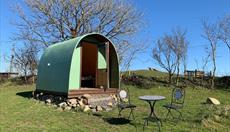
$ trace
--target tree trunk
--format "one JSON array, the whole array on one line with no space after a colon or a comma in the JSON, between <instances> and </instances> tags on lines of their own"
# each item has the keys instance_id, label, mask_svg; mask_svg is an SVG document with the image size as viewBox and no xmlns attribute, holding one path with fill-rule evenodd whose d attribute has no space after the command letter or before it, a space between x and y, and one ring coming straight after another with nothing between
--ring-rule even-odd
<instances>
[{"instance_id":1,"label":"tree trunk","mask_svg":"<svg viewBox=\"0 0 230 132\"><path fill-rule=\"evenodd\" d=\"M177 72L176 81L176 85L178 85L179 80L179 76L180 68L179 70L180 63L178 63L177 68Z\"/></svg>"},{"instance_id":2,"label":"tree trunk","mask_svg":"<svg viewBox=\"0 0 230 132\"><path fill-rule=\"evenodd\" d=\"M32 73L32 84L36 83L35 82L35 76L33 72Z\"/></svg>"},{"instance_id":3,"label":"tree trunk","mask_svg":"<svg viewBox=\"0 0 230 132\"><path fill-rule=\"evenodd\" d=\"M71 30L71 36L72 38L76 38L77 37L77 33L76 29L72 29L71 27L70 32Z\"/></svg>"},{"instance_id":4,"label":"tree trunk","mask_svg":"<svg viewBox=\"0 0 230 132\"><path fill-rule=\"evenodd\" d=\"M216 63L215 59L216 53L215 54L216 50L214 50L212 54L214 55L212 55L213 59L212 57L213 61L213 70L211 84L211 89L214 89L215 83L215 77L216 67Z\"/></svg>"},{"instance_id":5,"label":"tree trunk","mask_svg":"<svg viewBox=\"0 0 230 132\"><path fill-rule=\"evenodd\" d=\"M185 63L184 66L184 71L187 71L187 67Z\"/></svg>"},{"instance_id":6,"label":"tree trunk","mask_svg":"<svg viewBox=\"0 0 230 132\"><path fill-rule=\"evenodd\" d=\"M27 72L26 74L27 71L25 69L24 74L24 80L27 85Z\"/></svg>"},{"instance_id":7,"label":"tree trunk","mask_svg":"<svg viewBox=\"0 0 230 132\"><path fill-rule=\"evenodd\" d=\"M215 77L216 65L214 61L213 67L214 65L213 71L212 75L213 73L212 77L211 84L211 89L214 89L215 83Z\"/></svg>"},{"instance_id":8,"label":"tree trunk","mask_svg":"<svg viewBox=\"0 0 230 132\"><path fill-rule=\"evenodd\" d=\"M170 85L172 81L172 73L170 72L169 71L168 78L169 76L168 81Z\"/></svg>"}]
</instances>

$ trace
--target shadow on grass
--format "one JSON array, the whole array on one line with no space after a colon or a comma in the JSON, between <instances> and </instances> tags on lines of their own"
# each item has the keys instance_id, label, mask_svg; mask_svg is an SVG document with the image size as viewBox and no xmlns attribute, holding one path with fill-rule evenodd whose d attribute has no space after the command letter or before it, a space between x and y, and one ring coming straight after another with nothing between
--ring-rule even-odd
<instances>
[{"instance_id":1,"label":"shadow on grass","mask_svg":"<svg viewBox=\"0 0 230 132\"><path fill-rule=\"evenodd\" d=\"M110 118L104 118L102 119L110 124L115 125L121 125L130 124L130 120L125 118L116 118L112 117Z\"/></svg>"},{"instance_id":2,"label":"shadow on grass","mask_svg":"<svg viewBox=\"0 0 230 132\"><path fill-rule=\"evenodd\" d=\"M32 92L34 91L27 91L25 92L19 92L15 94L18 96L20 96L26 98L32 98Z\"/></svg>"},{"instance_id":3,"label":"shadow on grass","mask_svg":"<svg viewBox=\"0 0 230 132\"><path fill-rule=\"evenodd\" d=\"M110 117L108 118L103 118L104 121L107 122L112 125L131 125L135 127L135 131L137 132L137 125L135 120L132 121L128 119L124 118L118 118Z\"/></svg>"},{"instance_id":4,"label":"shadow on grass","mask_svg":"<svg viewBox=\"0 0 230 132\"><path fill-rule=\"evenodd\" d=\"M102 117L103 115L99 113L94 113L91 115L98 117Z\"/></svg>"}]
</instances>

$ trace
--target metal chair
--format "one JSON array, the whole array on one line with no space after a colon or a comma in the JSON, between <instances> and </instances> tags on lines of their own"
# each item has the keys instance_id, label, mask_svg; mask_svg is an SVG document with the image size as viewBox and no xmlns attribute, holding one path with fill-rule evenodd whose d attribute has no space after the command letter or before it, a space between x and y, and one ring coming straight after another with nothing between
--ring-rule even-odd
<instances>
[{"instance_id":1,"label":"metal chair","mask_svg":"<svg viewBox=\"0 0 230 132\"><path fill-rule=\"evenodd\" d=\"M126 90L120 90L118 95L119 99L118 105L117 103L119 113L118 114L119 119L121 116L121 112L126 109L130 109L130 113L128 119L130 119L131 114L134 120L135 118L135 117L133 113L133 111L136 107L136 105L132 104L130 98L129 90L127 87Z\"/></svg>"},{"instance_id":2,"label":"metal chair","mask_svg":"<svg viewBox=\"0 0 230 132\"><path fill-rule=\"evenodd\" d=\"M171 110L174 110L179 113L179 114L178 118L180 116L182 120L182 112L181 114L180 109L182 109L184 105L185 93L185 92L184 88L179 88L177 87L173 89L172 92L171 103L169 103L162 106L165 107L168 111L168 112L166 116L166 120L169 114L170 114L173 119L175 118L172 113Z\"/></svg>"}]
</instances>

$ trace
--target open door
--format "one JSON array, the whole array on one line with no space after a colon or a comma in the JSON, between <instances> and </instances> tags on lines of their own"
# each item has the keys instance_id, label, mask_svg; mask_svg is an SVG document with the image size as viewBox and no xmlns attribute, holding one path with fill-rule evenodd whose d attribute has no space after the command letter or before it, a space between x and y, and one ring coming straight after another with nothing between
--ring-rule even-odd
<instances>
[{"instance_id":1,"label":"open door","mask_svg":"<svg viewBox=\"0 0 230 132\"><path fill-rule=\"evenodd\" d=\"M105 61L106 65L102 68L98 67L97 72L97 83L96 83L98 88L109 88L109 43L105 43L101 45L99 45L99 53L100 51L103 55L103 60L101 59L97 60L100 61Z\"/></svg>"},{"instance_id":2,"label":"open door","mask_svg":"<svg viewBox=\"0 0 230 132\"><path fill-rule=\"evenodd\" d=\"M96 44L94 44L86 42L82 42L81 47L82 45L82 49L81 64L81 87L95 88L96 86L96 75L97 65L98 57L97 59L98 53L98 49Z\"/></svg>"}]
</instances>

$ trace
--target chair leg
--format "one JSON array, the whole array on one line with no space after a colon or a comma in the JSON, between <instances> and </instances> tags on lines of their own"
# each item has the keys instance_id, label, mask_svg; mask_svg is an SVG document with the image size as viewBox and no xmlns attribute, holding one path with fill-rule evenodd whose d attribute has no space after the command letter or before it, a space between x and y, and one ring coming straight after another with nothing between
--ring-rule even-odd
<instances>
[{"instance_id":1,"label":"chair leg","mask_svg":"<svg viewBox=\"0 0 230 132\"><path fill-rule=\"evenodd\" d=\"M172 118L175 119L176 118L177 119L181 118L179 119L183 119L182 114L179 110L175 109L172 109L178 112L179 114L179 116L178 117L174 117L170 109L169 108L169 112Z\"/></svg>"},{"instance_id":2,"label":"chair leg","mask_svg":"<svg viewBox=\"0 0 230 132\"><path fill-rule=\"evenodd\" d=\"M171 111L172 110L168 108L168 110L167 108L168 112L166 116L166 120L167 119L169 115L174 119L174 117Z\"/></svg>"},{"instance_id":3,"label":"chair leg","mask_svg":"<svg viewBox=\"0 0 230 132\"><path fill-rule=\"evenodd\" d=\"M163 126L162 123L162 121L161 120L157 120L160 122L161 128Z\"/></svg>"},{"instance_id":4,"label":"chair leg","mask_svg":"<svg viewBox=\"0 0 230 132\"><path fill-rule=\"evenodd\" d=\"M133 118L134 121L135 119L135 117L133 111L135 109L131 108L130 109L130 113L128 119L130 119L131 114Z\"/></svg>"},{"instance_id":5,"label":"chair leg","mask_svg":"<svg viewBox=\"0 0 230 132\"><path fill-rule=\"evenodd\" d=\"M180 118L183 119L182 114L179 110L175 110L179 113Z\"/></svg>"},{"instance_id":6,"label":"chair leg","mask_svg":"<svg viewBox=\"0 0 230 132\"><path fill-rule=\"evenodd\" d=\"M121 116L121 113L123 109L118 109L119 111L118 118L122 117Z\"/></svg>"},{"instance_id":7,"label":"chair leg","mask_svg":"<svg viewBox=\"0 0 230 132\"><path fill-rule=\"evenodd\" d=\"M170 108L169 112L173 120L174 118L175 120L175 118L172 113Z\"/></svg>"},{"instance_id":8,"label":"chair leg","mask_svg":"<svg viewBox=\"0 0 230 132\"><path fill-rule=\"evenodd\" d=\"M162 124L157 121L156 123L157 123L158 128L159 132L160 132L160 126L162 126Z\"/></svg>"},{"instance_id":9,"label":"chair leg","mask_svg":"<svg viewBox=\"0 0 230 132\"><path fill-rule=\"evenodd\" d=\"M131 108L130 107L130 111L128 119L130 119L131 115L132 115L133 120L135 120L135 117L133 111L135 109ZM121 114L122 110L125 110L121 108L121 109L118 109L119 113L118 114L118 118L122 117L121 116Z\"/></svg>"},{"instance_id":10,"label":"chair leg","mask_svg":"<svg viewBox=\"0 0 230 132\"><path fill-rule=\"evenodd\" d=\"M129 120L132 113L132 110L130 108L130 112L128 118Z\"/></svg>"},{"instance_id":11,"label":"chair leg","mask_svg":"<svg viewBox=\"0 0 230 132\"><path fill-rule=\"evenodd\" d=\"M178 118L179 116L180 118L181 119L183 119L182 113L177 109L172 109L178 112L179 114L180 115L177 117L174 117L173 115L170 108L167 108L168 112L165 118L166 119L167 119L169 115L173 118L171 119L176 119L174 118L180 119Z\"/></svg>"},{"instance_id":12,"label":"chair leg","mask_svg":"<svg viewBox=\"0 0 230 132\"><path fill-rule=\"evenodd\" d=\"M148 119L145 119L143 126L143 132L145 127L147 124L148 126Z\"/></svg>"},{"instance_id":13,"label":"chair leg","mask_svg":"<svg viewBox=\"0 0 230 132\"><path fill-rule=\"evenodd\" d=\"M168 109L168 112L172 118L173 120L175 117L173 115L172 111L170 110L172 109Z\"/></svg>"},{"instance_id":14,"label":"chair leg","mask_svg":"<svg viewBox=\"0 0 230 132\"><path fill-rule=\"evenodd\" d=\"M169 114L169 108L166 116L165 119L167 119Z\"/></svg>"}]
</instances>

